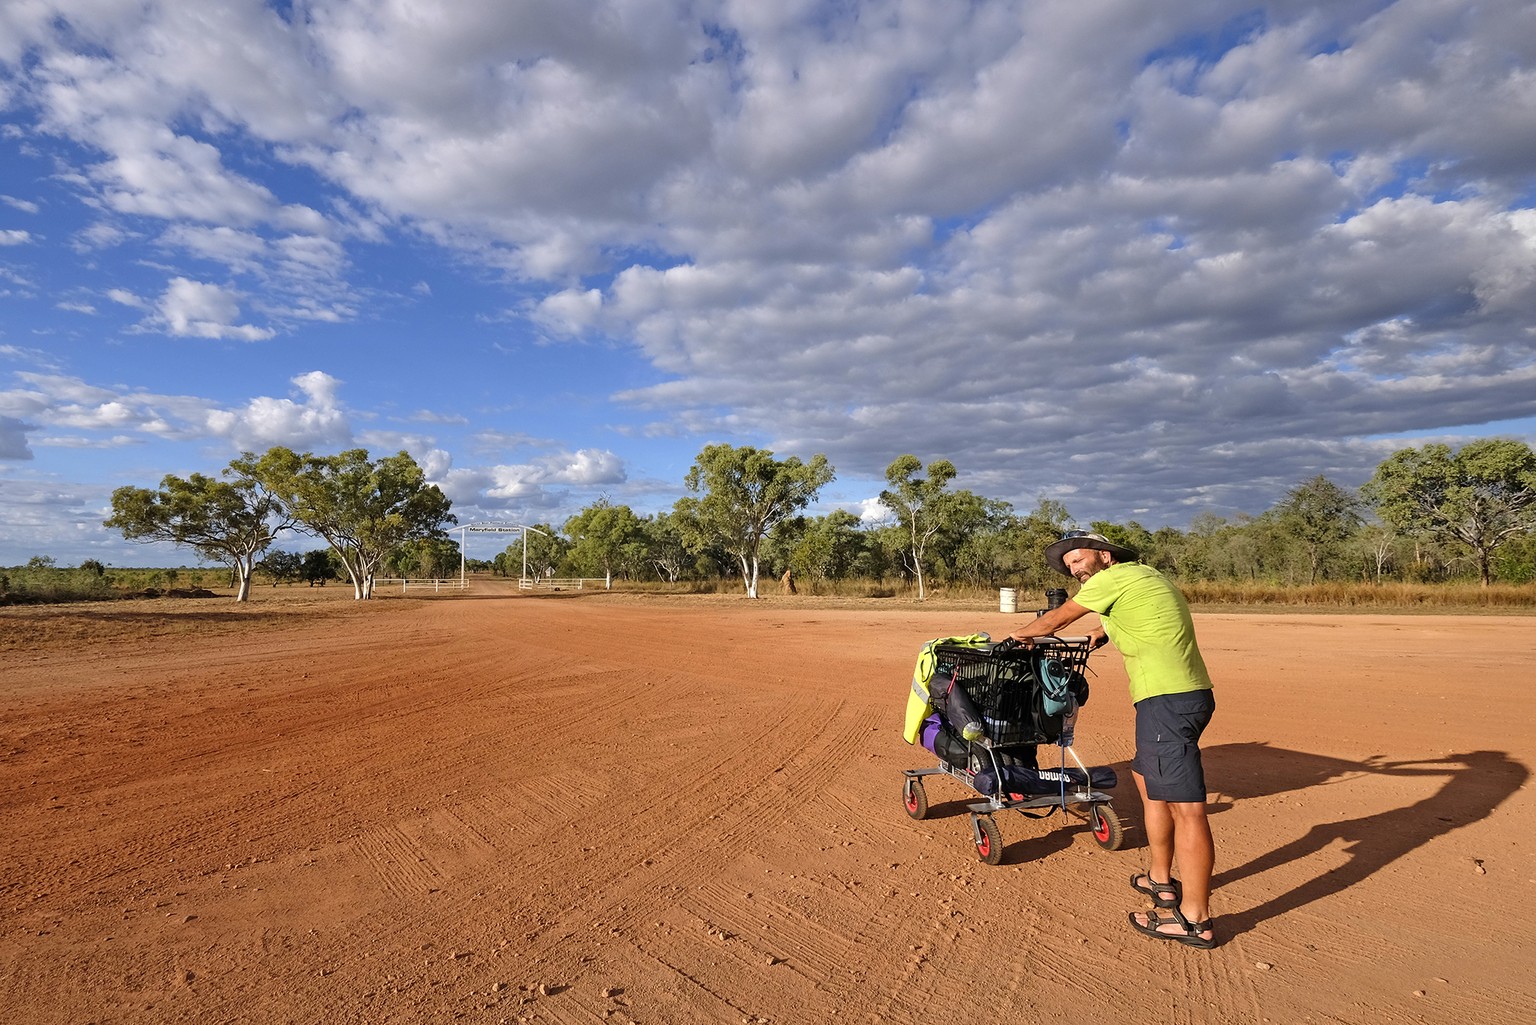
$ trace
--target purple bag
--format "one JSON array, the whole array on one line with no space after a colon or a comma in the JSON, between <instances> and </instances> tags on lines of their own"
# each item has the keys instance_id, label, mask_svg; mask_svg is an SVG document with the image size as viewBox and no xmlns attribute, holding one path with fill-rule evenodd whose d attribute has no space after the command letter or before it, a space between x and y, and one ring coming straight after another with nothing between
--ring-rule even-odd
<instances>
[{"instance_id":1,"label":"purple bag","mask_svg":"<svg viewBox=\"0 0 1536 1025\"><path fill-rule=\"evenodd\" d=\"M957 768L965 768L969 761L969 745L962 739L953 735L937 714L929 716L924 722L918 738L922 746L941 760Z\"/></svg>"}]
</instances>

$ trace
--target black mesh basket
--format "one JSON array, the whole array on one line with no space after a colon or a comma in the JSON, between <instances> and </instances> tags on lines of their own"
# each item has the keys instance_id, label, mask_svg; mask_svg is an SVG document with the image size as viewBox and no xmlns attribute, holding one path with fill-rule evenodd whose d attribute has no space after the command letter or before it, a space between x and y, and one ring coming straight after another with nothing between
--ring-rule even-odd
<instances>
[{"instance_id":1,"label":"black mesh basket","mask_svg":"<svg viewBox=\"0 0 1536 1025\"><path fill-rule=\"evenodd\" d=\"M1088 649L1086 645L1056 643L1037 646L1033 649L1016 648L1005 653L941 645L935 649L936 662L935 681L953 676L982 715L989 740L996 746L1054 743L1062 732L1062 716L1046 714L1043 706L1039 666L1042 660L1055 659L1068 669L1079 673L1086 664Z\"/></svg>"}]
</instances>

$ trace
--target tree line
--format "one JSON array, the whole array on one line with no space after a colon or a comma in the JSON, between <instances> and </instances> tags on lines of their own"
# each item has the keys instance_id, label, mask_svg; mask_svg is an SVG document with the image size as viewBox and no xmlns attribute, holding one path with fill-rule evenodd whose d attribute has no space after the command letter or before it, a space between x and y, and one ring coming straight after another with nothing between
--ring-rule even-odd
<instances>
[{"instance_id":1,"label":"tree line","mask_svg":"<svg viewBox=\"0 0 1536 1025\"><path fill-rule=\"evenodd\" d=\"M921 600L934 585L1042 589L1057 582L1043 562L1044 547L1078 524L1063 503L1043 498L1029 511L952 486L958 474L952 462L901 455L888 466L879 499L886 516L872 524L845 510L805 514L836 474L824 455L778 459L767 449L719 444L703 448L683 481L688 493L666 511L646 516L602 498L559 524L538 523L484 566L507 575L596 577L677 584L735 578L749 597L757 597L764 575L813 589L852 579L914 587ZM1087 527L1140 552L1144 560L1180 580L1307 584L1328 580L1433 582L1460 579L1522 583L1536 580L1536 452L1519 440L1483 439L1454 450L1440 443L1400 450L1381 463L1365 486L1354 492L1320 475L1297 484L1269 511L1230 519L1202 513L1185 529L1094 521ZM105 522L135 541L171 541L235 569L239 601L248 598L251 574L281 531L292 529L324 540L361 599L371 596L374 572L390 564L403 575L451 575L461 563L460 547L446 533L455 520L448 501L405 451L374 462L362 448L321 457L277 447L259 457L245 452L217 477L165 478L158 489L120 487L112 496L113 516Z\"/></svg>"},{"instance_id":2,"label":"tree line","mask_svg":"<svg viewBox=\"0 0 1536 1025\"><path fill-rule=\"evenodd\" d=\"M888 517L870 524L844 509L809 517L801 512L833 476L825 460L779 462L763 450L712 446L703 451L685 483L702 497L683 497L670 511L642 517L626 506L599 501L558 526L543 522L527 537L526 558L531 575L585 576L678 582L740 576L747 593L755 596L759 576L784 574L812 588L846 580L893 581L915 588L920 600L931 585L1043 589L1057 582L1043 561L1043 548L1079 524L1064 504L1046 498L1022 514L1009 503L951 487L958 473L952 462L902 455L888 466L880 501ZM1437 443L1393 453L1357 493L1320 475L1295 485L1271 510L1230 520L1209 513L1195 517L1188 530L1096 521L1087 527L1138 551L1146 561L1180 580L1309 584L1327 580L1437 582L1468 578L1522 584L1536 579L1536 453L1519 441L1485 438L1455 451ZM519 544L496 556L494 569L512 576L523 572L524 549Z\"/></svg>"}]
</instances>

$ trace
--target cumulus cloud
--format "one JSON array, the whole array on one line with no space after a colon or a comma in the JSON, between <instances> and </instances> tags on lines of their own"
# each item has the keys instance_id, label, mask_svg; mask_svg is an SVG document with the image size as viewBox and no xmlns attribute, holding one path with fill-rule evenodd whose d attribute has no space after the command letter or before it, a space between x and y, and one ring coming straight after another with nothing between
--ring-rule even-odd
<instances>
[{"instance_id":1,"label":"cumulus cloud","mask_svg":"<svg viewBox=\"0 0 1536 1025\"><path fill-rule=\"evenodd\" d=\"M15 375L20 386L0 392L0 416L15 424L22 416L37 423L26 430L66 430L100 432L91 442L102 447L114 447L133 437L181 441L222 442L228 451L260 451L277 444L301 450L337 450L351 442L350 416L337 394L341 381L316 370L293 377L294 397L257 396L236 407L224 407L206 398L96 385L68 375L22 372Z\"/></svg>"},{"instance_id":2,"label":"cumulus cloud","mask_svg":"<svg viewBox=\"0 0 1536 1025\"><path fill-rule=\"evenodd\" d=\"M410 450L427 480L434 483L444 478L447 473L452 469L453 461L452 454L440 448L424 448L420 450Z\"/></svg>"},{"instance_id":3,"label":"cumulus cloud","mask_svg":"<svg viewBox=\"0 0 1536 1025\"><path fill-rule=\"evenodd\" d=\"M196 435L195 423L206 408L199 400L97 386L68 375L23 372L16 375L21 387L0 392L0 415L25 416L38 422L38 429L60 429L117 432L128 429L147 435L171 438L184 438Z\"/></svg>"},{"instance_id":4,"label":"cumulus cloud","mask_svg":"<svg viewBox=\"0 0 1536 1025\"><path fill-rule=\"evenodd\" d=\"M455 505L488 515L510 513L534 515L568 505L569 490L601 488L621 485L628 479L623 459L611 451L590 449L571 452L557 452L523 464L501 464L483 467L454 469L440 475L440 486Z\"/></svg>"},{"instance_id":5,"label":"cumulus cloud","mask_svg":"<svg viewBox=\"0 0 1536 1025\"><path fill-rule=\"evenodd\" d=\"M551 332L558 335L581 335L596 326L602 309L603 297L599 289L592 288L583 290L567 289L548 296L539 302L533 316L535 321Z\"/></svg>"},{"instance_id":6,"label":"cumulus cloud","mask_svg":"<svg viewBox=\"0 0 1536 1025\"><path fill-rule=\"evenodd\" d=\"M76 233L72 242L73 248L78 252L87 253L99 250L103 250L122 245L136 238L136 233L129 231L120 224L105 220L99 220Z\"/></svg>"},{"instance_id":7,"label":"cumulus cloud","mask_svg":"<svg viewBox=\"0 0 1536 1025\"><path fill-rule=\"evenodd\" d=\"M105 561L122 566L125 556L131 557L134 544L102 530L100 524L110 510L110 490L97 486L0 477L0 509L6 510L6 525L16 547L14 561L19 563L34 555L47 555L58 560L59 565L77 564L84 559L100 553Z\"/></svg>"},{"instance_id":8,"label":"cumulus cloud","mask_svg":"<svg viewBox=\"0 0 1536 1025\"><path fill-rule=\"evenodd\" d=\"M559 485L589 486L621 483L625 478L622 459L610 451L583 450L577 452L552 455L526 464L493 466L488 471L491 482L487 493L494 498L515 497L528 489Z\"/></svg>"},{"instance_id":9,"label":"cumulus cloud","mask_svg":"<svg viewBox=\"0 0 1536 1025\"><path fill-rule=\"evenodd\" d=\"M34 457L27 443L27 433L38 429L37 425L30 424L8 416L0 416L0 459L11 460L29 460Z\"/></svg>"},{"instance_id":10,"label":"cumulus cloud","mask_svg":"<svg viewBox=\"0 0 1536 1025\"><path fill-rule=\"evenodd\" d=\"M205 419L211 434L225 438L238 450L259 452L279 444L299 451L339 449L351 440L350 418L336 395L340 382L324 372L314 371L296 376L292 380L298 398L255 397L240 408L211 410Z\"/></svg>"},{"instance_id":11,"label":"cumulus cloud","mask_svg":"<svg viewBox=\"0 0 1536 1025\"><path fill-rule=\"evenodd\" d=\"M155 323L174 336L213 339L230 338L247 341L270 339L275 333L270 329L232 323L240 316L240 294L221 286L177 277L171 280L157 302Z\"/></svg>"}]
</instances>

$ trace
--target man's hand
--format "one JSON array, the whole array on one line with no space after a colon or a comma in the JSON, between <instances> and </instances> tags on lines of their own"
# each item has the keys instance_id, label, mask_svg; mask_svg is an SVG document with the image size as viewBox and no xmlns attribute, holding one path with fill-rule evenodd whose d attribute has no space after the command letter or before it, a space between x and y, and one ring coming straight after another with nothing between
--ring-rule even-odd
<instances>
[{"instance_id":1,"label":"man's hand","mask_svg":"<svg viewBox=\"0 0 1536 1025\"><path fill-rule=\"evenodd\" d=\"M1069 598L1063 605L1045 612L1023 625L1016 627L1010 631L1009 638L1023 646L1031 648L1035 646L1035 638L1059 635L1064 628L1090 611Z\"/></svg>"},{"instance_id":2,"label":"man's hand","mask_svg":"<svg viewBox=\"0 0 1536 1025\"><path fill-rule=\"evenodd\" d=\"M1008 636L993 645L992 652L1002 654L1019 648L1030 649L1034 646L1034 641L1031 637L1021 639Z\"/></svg>"}]
</instances>

